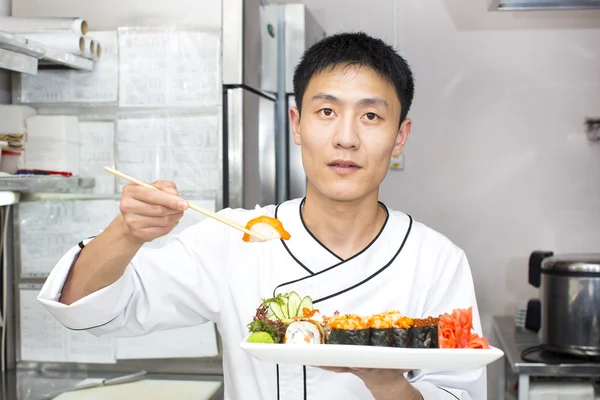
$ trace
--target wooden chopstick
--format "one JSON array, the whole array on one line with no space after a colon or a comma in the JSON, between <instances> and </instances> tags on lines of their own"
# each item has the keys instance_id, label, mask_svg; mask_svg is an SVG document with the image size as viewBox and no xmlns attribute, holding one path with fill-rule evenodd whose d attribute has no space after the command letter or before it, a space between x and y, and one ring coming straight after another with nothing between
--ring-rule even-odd
<instances>
[{"instance_id":1,"label":"wooden chopstick","mask_svg":"<svg viewBox=\"0 0 600 400\"><path fill-rule=\"evenodd\" d=\"M189 208L199 212L205 215L241 231L250 235L261 241L267 241L262 235L247 229L243 226L232 220L223 217L207 209L203 208L188 201ZM104 169L108 172L119 177L132 182L141 186L152 189L161 190L154 186L136 179L112 168L105 166Z\"/></svg>"}]
</instances>

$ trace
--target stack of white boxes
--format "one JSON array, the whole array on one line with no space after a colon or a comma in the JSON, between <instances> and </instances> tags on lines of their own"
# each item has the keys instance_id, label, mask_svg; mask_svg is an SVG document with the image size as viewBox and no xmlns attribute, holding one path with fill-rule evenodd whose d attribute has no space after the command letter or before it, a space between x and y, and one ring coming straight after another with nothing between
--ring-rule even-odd
<instances>
[{"instance_id":1,"label":"stack of white boxes","mask_svg":"<svg viewBox=\"0 0 600 400\"><path fill-rule=\"evenodd\" d=\"M26 122L28 118L36 115L36 111L33 107L18 105L0 105L0 140L7 142L9 144L4 149L10 152L5 154L0 163L0 171L7 173L15 173L18 168L23 168L24 164L24 160L21 154L24 149L27 131L27 126Z\"/></svg>"},{"instance_id":2,"label":"stack of white boxes","mask_svg":"<svg viewBox=\"0 0 600 400\"><path fill-rule=\"evenodd\" d=\"M37 115L27 119L27 135L24 168L28 169L49 170L53 171L70 172L74 175L79 175L80 136L79 119L74 116L47 116Z\"/></svg>"},{"instance_id":3,"label":"stack of white boxes","mask_svg":"<svg viewBox=\"0 0 600 400\"><path fill-rule=\"evenodd\" d=\"M570 382L559 381L555 382L533 382L530 384L529 397L530 400L595 400L595 390L594 385L590 382Z\"/></svg>"},{"instance_id":4,"label":"stack of white boxes","mask_svg":"<svg viewBox=\"0 0 600 400\"><path fill-rule=\"evenodd\" d=\"M26 120L31 117L36 115L36 112L34 108L28 106L12 105L0 105L0 133L7 135L18 135L26 133Z\"/></svg>"}]
</instances>

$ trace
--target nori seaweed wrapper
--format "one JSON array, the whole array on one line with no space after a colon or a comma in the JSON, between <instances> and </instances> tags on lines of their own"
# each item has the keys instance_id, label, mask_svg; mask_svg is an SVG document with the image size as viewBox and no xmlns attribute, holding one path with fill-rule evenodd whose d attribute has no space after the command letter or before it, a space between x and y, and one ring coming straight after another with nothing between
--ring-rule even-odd
<instances>
[{"instance_id":1,"label":"nori seaweed wrapper","mask_svg":"<svg viewBox=\"0 0 600 400\"><path fill-rule=\"evenodd\" d=\"M392 328L370 328L370 344L374 346L383 346L387 347L392 346L393 342L393 335Z\"/></svg>"},{"instance_id":2,"label":"nori seaweed wrapper","mask_svg":"<svg viewBox=\"0 0 600 400\"><path fill-rule=\"evenodd\" d=\"M430 317L426 319L414 320L414 326L410 328L410 343L409 347L414 348L439 348L438 339L438 326L439 318L434 318Z\"/></svg>"},{"instance_id":3,"label":"nori seaweed wrapper","mask_svg":"<svg viewBox=\"0 0 600 400\"><path fill-rule=\"evenodd\" d=\"M392 339L391 346L395 347L404 348L408 348L411 342L410 341L411 337L410 332L410 328L392 328Z\"/></svg>"},{"instance_id":4,"label":"nori seaweed wrapper","mask_svg":"<svg viewBox=\"0 0 600 400\"><path fill-rule=\"evenodd\" d=\"M356 345L370 345L371 330L369 329L351 330L337 329L333 328L329 335L329 344Z\"/></svg>"}]
</instances>

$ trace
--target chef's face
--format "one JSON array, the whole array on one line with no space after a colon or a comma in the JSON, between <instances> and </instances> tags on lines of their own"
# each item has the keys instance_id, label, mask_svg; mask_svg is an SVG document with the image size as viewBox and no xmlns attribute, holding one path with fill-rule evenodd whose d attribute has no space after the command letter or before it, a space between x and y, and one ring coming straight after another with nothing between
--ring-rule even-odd
<instances>
[{"instance_id":1,"label":"chef's face","mask_svg":"<svg viewBox=\"0 0 600 400\"><path fill-rule=\"evenodd\" d=\"M350 201L362 199L370 195L377 196L379 185L386 176L391 156L399 156L410 133L411 121L406 118L399 127L401 105L393 85L368 67L339 66L334 69L327 68L321 73L312 77L303 98L301 116L298 108L292 107L290 111L295 144L300 145L303 164L308 180L308 193L315 191L326 198L338 201Z\"/></svg>"}]
</instances>

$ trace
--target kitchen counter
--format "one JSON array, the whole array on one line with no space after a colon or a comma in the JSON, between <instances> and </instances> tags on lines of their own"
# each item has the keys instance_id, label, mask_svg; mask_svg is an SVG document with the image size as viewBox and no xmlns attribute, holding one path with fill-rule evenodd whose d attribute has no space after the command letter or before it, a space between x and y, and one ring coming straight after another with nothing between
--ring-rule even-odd
<instances>
[{"instance_id":1,"label":"kitchen counter","mask_svg":"<svg viewBox=\"0 0 600 400\"><path fill-rule=\"evenodd\" d=\"M528 400L530 377L576 378L600 378L600 362L592 362L584 360L575 360L570 357L563 360L546 361L544 358L538 357L536 362L524 361L521 357L522 351L530 347L539 345L539 340L536 333L515 326L514 318L510 316L496 316L493 321L494 331L498 340L498 346L505 354L504 360L505 364L500 383L499 400L504 400L508 371L518 376L518 400ZM535 357L532 353L531 357Z\"/></svg>"},{"instance_id":2,"label":"kitchen counter","mask_svg":"<svg viewBox=\"0 0 600 400\"><path fill-rule=\"evenodd\" d=\"M1 387L0 400L39 400L43 395L56 392L73 387L87 379L110 378L127 375L127 373L74 372L58 371L48 371L44 372L24 370L10 371L1 376ZM145 375L144 380L162 380L166 382L165 386L172 386L172 382L217 382L221 385L215 394L206 398L198 397L193 399L198 400L223 400L223 377L219 375L166 374L149 374ZM82 394L81 399L85 399L84 391L70 392L72 398L74 393ZM178 398L174 395L173 400Z\"/></svg>"}]
</instances>

